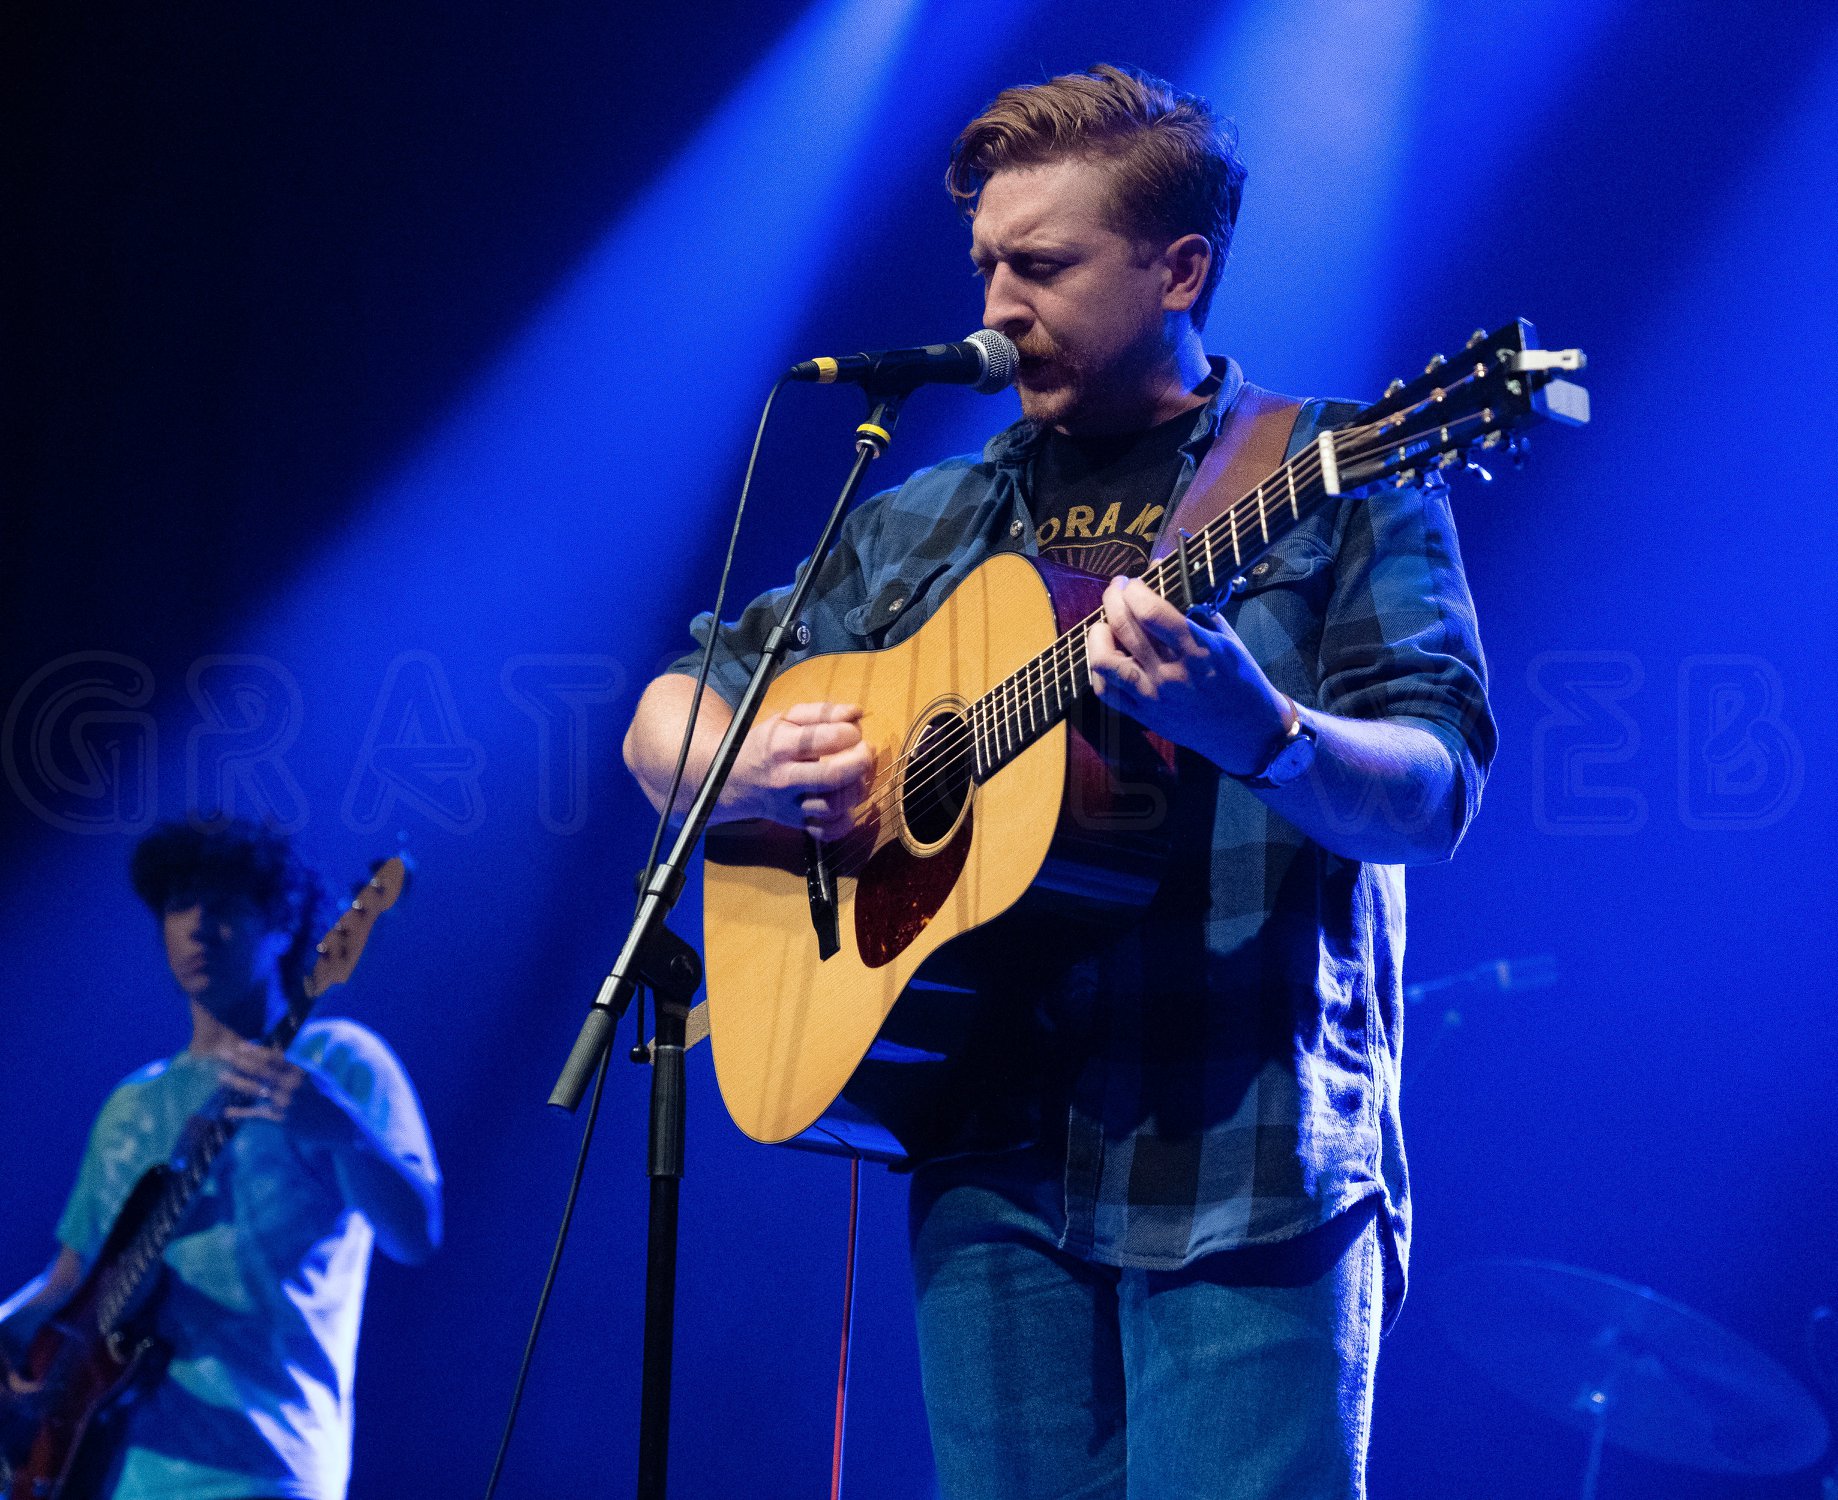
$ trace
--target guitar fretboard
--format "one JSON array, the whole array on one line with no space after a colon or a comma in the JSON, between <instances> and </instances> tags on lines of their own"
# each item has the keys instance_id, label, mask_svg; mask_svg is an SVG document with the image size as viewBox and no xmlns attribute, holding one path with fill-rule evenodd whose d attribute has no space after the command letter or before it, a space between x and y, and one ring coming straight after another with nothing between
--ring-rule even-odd
<instances>
[{"instance_id":1,"label":"guitar fretboard","mask_svg":"<svg viewBox=\"0 0 1838 1500\"><path fill-rule=\"evenodd\" d=\"M225 1111L243 1097L221 1086L185 1124L174 1156L167 1163L170 1174L160 1195L134 1236L100 1280L95 1305L98 1331L105 1336L114 1332L123 1316L133 1305L219 1156L236 1134L241 1121L225 1118ZM291 1007L261 1043L284 1052L294 1040L310 1009L310 999Z\"/></svg>"},{"instance_id":2,"label":"guitar fretboard","mask_svg":"<svg viewBox=\"0 0 1838 1500\"><path fill-rule=\"evenodd\" d=\"M1219 597L1252 564L1341 488L1334 434L1324 434L1192 536L1183 536L1172 553L1151 564L1140 578L1160 596L1184 611ZM1086 642L1089 628L1104 616L1100 608L1070 627L1053 645L972 703L968 712L974 747L974 775L979 782L988 779L1068 715L1090 687Z\"/></svg>"}]
</instances>

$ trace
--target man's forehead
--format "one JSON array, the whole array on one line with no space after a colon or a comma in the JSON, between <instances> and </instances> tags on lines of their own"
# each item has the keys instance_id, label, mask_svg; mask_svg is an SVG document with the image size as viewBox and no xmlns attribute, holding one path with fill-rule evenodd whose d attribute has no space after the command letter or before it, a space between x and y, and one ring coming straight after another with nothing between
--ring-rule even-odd
<instances>
[{"instance_id":1,"label":"man's forehead","mask_svg":"<svg viewBox=\"0 0 1838 1500\"><path fill-rule=\"evenodd\" d=\"M1001 256L1022 248L1037 249L1049 244L1079 246L1117 233L1111 224L1108 180L1101 167L1082 161L1065 161L1034 167L1004 169L993 174L982 189L972 221L973 251Z\"/></svg>"}]
</instances>

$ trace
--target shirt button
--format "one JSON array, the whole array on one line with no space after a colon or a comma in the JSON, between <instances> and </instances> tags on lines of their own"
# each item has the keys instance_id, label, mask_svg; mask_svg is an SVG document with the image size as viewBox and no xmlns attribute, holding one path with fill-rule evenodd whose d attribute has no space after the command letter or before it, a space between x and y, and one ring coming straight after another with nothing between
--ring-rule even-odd
<instances>
[{"instance_id":1,"label":"shirt button","mask_svg":"<svg viewBox=\"0 0 1838 1500\"><path fill-rule=\"evenodd\" d=\"M794 629L794 640L797 647L803 649L809 646L811 639L811 630L807 623L801 622Z\"/></svg>"},{"instance_id":2,"label":"shirt button","mask_svg":"<svg viewBox=\"0 0 1838 1500\"><path fill-rule=\"evenodd\" d=\"M1023 521L1017 518L1011 522L1008 531L1010 538L1018 538L1022 535L1024 527Z\"/></svg>"},{"instance_id":3,"label":"shirt button","mask_svg":"<svg viewBox=\"0 0 1838 1500\"><path fill-rule=\"evenodd\" d=\"M1270 564L1267 562L1258 562L1250 571L1255 576L1260 576L1264 574L1269 570Z\"/></svg>"},{"instance_id":4,"label":"shirt button","mask_svg":"<svg viewBox=\"0 0 1838 1500\"><path fill-rule=\"evenodd\" d=\"M887 606L889 613L897 613L903 606L906 601L904 598L894 598Z\"/></svg>"}]
</instances>

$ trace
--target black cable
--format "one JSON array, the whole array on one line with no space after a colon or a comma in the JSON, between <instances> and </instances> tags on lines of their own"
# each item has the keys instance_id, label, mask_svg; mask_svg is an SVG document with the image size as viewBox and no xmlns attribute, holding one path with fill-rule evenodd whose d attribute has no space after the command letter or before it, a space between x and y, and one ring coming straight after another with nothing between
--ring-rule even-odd
<instances>
[{"instance_id":1,"label":"black cable","mask_svg":"<svg viewBox=\"0 0 1838 1500\"><path fill-rule=\"evenodd\" d=\"M562 1256L582 1185L589 1152L608 1074L611 1055L610 1049L602 1054L582 1136L581 1143L555 1243L519 1368L499 1445L483 1499L493 1500L503 1470L543 1322L556 1281Z\"/></svg>"},{"instance_id":2,"label":"black cable","mask_svg":"<svg viewBox=\"0 0 1838 1500\"><path fill-rule=\"evenodd\" d=\"M661 846L682 781L712 658L741 527L763 438L776 397L790 377L782 375L772 388L763 407L745 474L715 599L708 638L699 663L696 687L669 789L663 803L638 890L639 901L656 870ZM610 1064L610 1045L601 1055L577 1159L558 1232L517 1375L498 1450L483 1498L493 1500L506 1460L544 1318L556 1280L582 1183ZM635 1054L643 1049L642 1011L640 1007L640 1038ZM642 1008L642 989L637 995Z\"/></svg>"},{"instance_id":3,"label":"black cable","mask_svg":"<svg viewBox=\"0 0 1838 1500\"><path fill-rule=\"evenodd\" d=\"M682 781L709 672L741 526L763 437L776 396L788 381L790 375L784 375L774 384L763 408L745 475L718 587L707 640L698 667L696 686L672 778L654 835L641 882L641 894L655 872L661 846Z\"/></svg>"}]
</instances>

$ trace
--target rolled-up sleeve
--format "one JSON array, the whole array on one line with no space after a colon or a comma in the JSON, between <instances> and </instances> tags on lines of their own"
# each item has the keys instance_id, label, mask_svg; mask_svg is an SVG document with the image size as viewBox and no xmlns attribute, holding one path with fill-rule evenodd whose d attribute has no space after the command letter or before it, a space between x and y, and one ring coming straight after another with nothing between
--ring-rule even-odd
<instances>
[{"instance_id":1,"label":"rolled-up sleeve","mask_svg":"<svg viewBox=\"0 0 1838 1500\"><path fill-rule=\"evenodd\" d=\"M712 632L714 645L708 680L710 688L731 707L737 705L756 667L768 637L795 585L785 585L757 595L734 620L717 625L712 612L702 612L689 625L698 647L671 662L665 672L695 677ZM846 649L849 644L841 619L863 599L861 547L865 532L875 525L888 497L884 494L873 498L849 516L807 602L804 623L810 628L788 660L802 655ZM808 559L797 570L801 579L809 565Z\"/></svg>"},{"instance_id":2,"label":"rolled-up sleeve","mask_svg":"<svg viewBox=\"0 0 1838 1500\"><path fill-rule=\"evenodd\" d=\"M1344 502L1338 528L1335 582L1319 642L1319 707L1344 717L1411 722L1434 735L1450 753L1459 784L1450 849L1460 840L1479 805L1485 778L1497 747L1497 729L1487 701L1486 670L1473 603L1463 569L1446 488L1382 491L1368 498Z\"/></svg>"}]
</instances>

